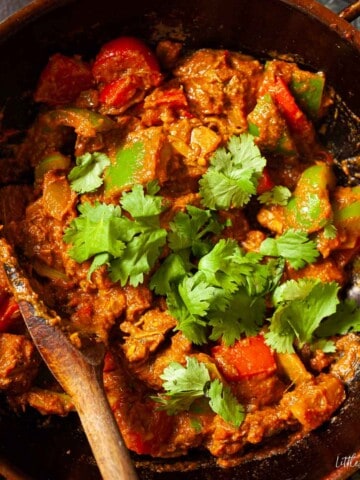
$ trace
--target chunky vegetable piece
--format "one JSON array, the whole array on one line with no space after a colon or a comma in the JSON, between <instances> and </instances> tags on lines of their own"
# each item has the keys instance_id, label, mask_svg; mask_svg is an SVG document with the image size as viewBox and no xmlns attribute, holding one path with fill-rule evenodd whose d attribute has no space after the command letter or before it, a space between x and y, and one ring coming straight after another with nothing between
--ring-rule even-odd
<instances>
[{"instance_id":1,"label":"chunky vegetable piece","mask_svg":"<svg viewBox=\"0 0 360 480\"><path fill-rule=\"evenodd\" d=\"M88 64L76 56L54 55L40 77L34 100L41 102L40 113L20 144L4 145L6 173L13 183L0 189L0 220L3 234L12 245L41 299L59 314L60 322L76 347L86 348L88 337L105 345L104 387L127 446L136 453L160 457L179 457L197 448L208 450L224 468L242 461L242 454L290 434L298 438L330 419L346 397L345 383L355 374L354 358L360 358L360 310L353 300L347 300L345 287L360 247L359 237L360 195L358 186L338 186L331 155L320 143L313 120L320 124L332 97L322 72L308 72L294 63L281 60L262 62L242 53L208 48L184 53L180 43L162 39L153 50L141 40L124 35L105 44ZM29 406L45 414L65 414L74 408L68 398L43 372L7 286L5 275L0 274L0 389L7 403L18 412ZM12 185L23 181L24 166L34 169L34 185Z\"/></svg>"},{"instance_id":2,"label":"chunky vegetable piece","mask_svg":"<svg viewBox=\"0 0 360 480\"><path fill-rule=\"evenodd\" d=\"M288 228L302 229L310 233L317 231L324 227L332 218L332 209L330 201L329 189L333 186L334 180L333 174L330 166L325 164L317 164L306 169L301 176L294 192L293 196L289 201L285 209L286 221Z\"/></svg>"},{"instance_id":3,"label":"chunky vegetable piece","mask_svg":"<svg viewBox=\"0 0 360 480\"><path fill-rule=\"evenodd\" d=\"M54 106L67 104L76 100L80 93L91 88L94 82L90 67L80 59L74 57L70 57L57 53L50 58L40 77L34 97L37 102L42 102Z\"/></svg>"},{"instance_id":4,"label":"chunky vegetable piece","mask_svg":"<svg viewBox=\"0 0 360 480\"><path fill-rule=\"evenodd\" d=\"M248 339L239 340L232 346L228 347L223 345L219 345L212 348L212 353L219 368L227 380L232 381L240 380L244 378L249 378L261 374L269 375L276 371L276 363L274 355L270 348L266 344L262 335L246 338Z\"/></svg>"},{"instance_id":5,"label":"chunky vegetable piece","mask_svg":"<svg viewBox=\"0 0 360 480\"><path fill-rule=\"evenodd\" d=\"M139 90L146 90L151 87L159 85L162 79L162 76L156 56L152 52L143 42L136 38L123 36L109 42L102 47L96 58L92 68L92 72L96 80L102 86L99 97L100 102L107 104L114 107L120 107L125 105L135 97Z\"/></svg>"}]
</instances>

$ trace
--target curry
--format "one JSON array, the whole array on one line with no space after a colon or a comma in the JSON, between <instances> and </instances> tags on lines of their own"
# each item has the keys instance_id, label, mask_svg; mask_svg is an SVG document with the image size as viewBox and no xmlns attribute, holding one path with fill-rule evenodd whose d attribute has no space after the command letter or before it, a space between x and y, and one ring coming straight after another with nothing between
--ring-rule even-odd
<instances>
[{"instance_id":1,"label":"curry","mask_svg":"<svg viewBox=\"0 0 360 480\"><path fill-rule=\"evenodd\" d=\"M61 327L79 350L92 340L106 345L104 376L105 391L129 450L154 457L179 457L194 449L207 449L224 468L240 462L242 454L278 435L288 434L294 441L330 420L346 398L346 384L355 375L354 366L360 354L360 316L356 301L346 298L346 289L354 271L359 245L360 187L340 184L333 156L321 143L319 127L334 99L323 72L310 72L287 60L261 61L239 52L206 48L186 53L179 42L161 40L153 51L139 39L124 36L106 43L91 61L58 53L52 56L40 76L34 93L37 115L27 132L3 132L2 187L0 191L2 232L15 251L32 284L46 305L61 317ZM20 412L32 407L45 415L65 415L74 410L71 399L46 371L26 331L5 275L1 270L0 351L0 389L10 408Z\"/></svg>"}]
</instances>

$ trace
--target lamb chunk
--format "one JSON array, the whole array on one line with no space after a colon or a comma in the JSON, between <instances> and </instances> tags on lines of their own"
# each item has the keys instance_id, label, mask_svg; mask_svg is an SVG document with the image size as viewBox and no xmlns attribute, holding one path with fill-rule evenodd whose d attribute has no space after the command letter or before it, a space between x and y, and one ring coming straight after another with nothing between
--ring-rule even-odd
<instances>
[{"instance_id":1,"label":"lamb chunk","mask_svg":"<svg viewBox=\"0 0 360 480\"><path fill-rule=\"evenodd\" d=\"M12 393L18 393L23 392L29 389L38 371L40 360L36 350L32 342L24 336L6 333L2 333L0 337L0 389Z\"/></svg>"},{"instance_id":2,"label":"lamb chunk","mask_svg":"<svg viewBox=\"0 0 360 480\"><path fill-rule=\"evenodd\" d=\"M258 61L248 56L224 50L201 49L187 58L175 69L174 74L182 82L189 101L191 110L198 118L203 119L210 116L227 117L229 132L233 133L248 130L246 115L252 110L255 94L262 76L262 66Z\"/></svg>"},{"instance_id":3,"label":"lamb chunk","mask_svg":"<svg viewBox=\"0 0 360 480\"><path fill-rule=\"evenodd\" d=\"M121 330L129 335L125 337L125 342L123 346L123 350L127 358L130 362L134 362L146 360L152 352L154 352L165 339L166 333L176 325L176 321L171 315L156 308L145 313L136 324L129 322L123 322L121 325Z\"/></svg>"},{"instance_id":4,"label":"lamb chunk","mask_svg":"<svg viewBox=\"0 0 360 480\"><path fill-rule=\"evenodd\" d=\"M138 364L130 365L130 367L138 378L152 388L158 390L162 388L163 381L160 377L167 366L172 362L178 362L182 364L186 364L186 356L192 353L192 345L190 341L186 339L182 333L178 332L172 337L170 346L167 347L157 354L155 358L150 358L148 362Z\"/></svg>"},{"instance_id":5,"label":"lamb chunk","mask_svg":"<svg viewBox=\"0 0 360 480\"><path fill-rule=\"evenodd\" d=\"M75 410L75 408L70 397L66 393L48 390L35 387L22 394L9 396L8 400L10 407L14 410L25 410L26 407L29 406L35 409L43 415L56 415L65 416L70 412Z\"/></svg>"},{"instance_id":6,"label":"lamb chunk","mask_svg":"<svg viewBox=\"0 0 360 480\"><path fill-rule=\"evenodd\" d=\"M292 414L301 424L306 432L314 429L330 418L332 414L341 404L345 398L345 393L343 384L338 378L330 374L320 374L319 376L312 379L299 385L291 392L286 393L281 401L281 406L290 410Z\"/></svg>"},{"instance_id":7,"label":"lamb chunk","mask_svg":"<svg viewBox=\"0 0 360 480\"><path fill-rule=\"evenodd\" d=\"M124 289L126 300L126 320L130 322L136 322L143 313L150 308L152 300L152 294L150 290L144 285L140 285L136 288L130 285L126 285Z\"/></svg>"}]
</instances>

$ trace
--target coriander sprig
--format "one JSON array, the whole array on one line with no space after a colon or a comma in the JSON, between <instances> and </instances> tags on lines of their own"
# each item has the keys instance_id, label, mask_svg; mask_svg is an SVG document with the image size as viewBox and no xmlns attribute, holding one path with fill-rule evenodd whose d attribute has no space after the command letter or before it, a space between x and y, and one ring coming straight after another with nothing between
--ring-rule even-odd
<instances>
[{"instance_id":1,"label":"coriander sprig","mask_svg":"<svg viewBox=\"0 0 360 480\"><path fill-rule=\"evenodd\" d=\"M185 410L191 410L195 402L201 399L207 399L210 407L214 412L218 414L227 422L238 428L243 421L245 416L244 408L232 393L229 387L225 385L218 379L211 380L210 374L207 365L203 362L199 362L196 357L186 357L186 367L177 362L171 362L160 377L164 381L163 386L165 393L152 397L154 401L160 405L160 409L166 410L169 415L174 415Z\"/></svg>"},{"instance_id":2,"label":"coriander sprig","mask_svg":"<svg viewBox=\"0 0 360 480\"><path fill-rule=\"evenodd\" d=\"M65 242L71 244L69 256L79 263L92 259L92 263L89 270L89 278L95 269L103 265L108 265L112 281L119 281L123 286L128 282L135 287L144 280L144 275L150 271L159 256L166 241L167 231L160 226L159 217L164 208L162 198L156 195L157 189L151 184L146 194L142 185L137 185L129 192L123 195L121 202L124 211L131 215L124 215L120 206L96 202L92 205L88 201L78 207L80 215L72 221L66 230L63 238Z\"/></svg>"},{"instance_id":3,"label":"coriander sprig","mask_svg":"<svg viewBox=\"0 0 360 480\"><path fill-rule=\"evenodd\" d=\"M238 207L242 207L248 203L252 195L256 194L258 180L266 164L266 160L261 154L259 148L255 145L253 136L249 134L245 133L238 136L232 136L225 147L218 148L210 160L210 166L199 182L203 205L211 209L228 209Z\"/></svg>"}]
</instances>

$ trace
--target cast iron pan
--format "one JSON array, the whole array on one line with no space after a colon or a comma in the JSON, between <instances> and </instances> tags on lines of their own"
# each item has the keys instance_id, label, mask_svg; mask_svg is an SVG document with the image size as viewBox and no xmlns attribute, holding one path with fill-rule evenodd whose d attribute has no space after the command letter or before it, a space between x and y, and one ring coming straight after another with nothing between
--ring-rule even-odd
<instances>
[{"instance_id":1,"label":"cast iron pan","mask_svg":"<svg viewBox=\"0 0 360 480\"><path fill-rule=\"evenodd\" d=\"M0 26L0 104L5 113L5 126L26 126L31 120L34 110L30 94L41 70L52 53L79 54L90 59L104 42L121 34L131 34L141 37L151 44L162 38L171 38L183 41L188 48L213 47L224 47L250 53L264 59L275 55L293 59L308 68L325 71L329 83L337 90L338 99L326 125L324 141L335 153L340 161L349 162L357 174L360 144L360 34L347 22L313 0L177 0L165 2L161 0L132 0L128 3L117 0L37 0ZM248 452L242 464L235 468L219 470L210 456L194 451L185 458L163 461L133 456L141 480L256 480L322 480L346 479L355 469L357 457L360 453L360 367L359 372L349 384L347 400L331 421L299 441L289 442L287 437L278 437L268 444ZM0 406L0 476L14 464L23 474L9 474L8 478L31 478L35 480L99 480L100 476L75 414L62 418L49 418L30 411L20 417L8 413L5 405Z\"/></svg>"}]
</instances>

